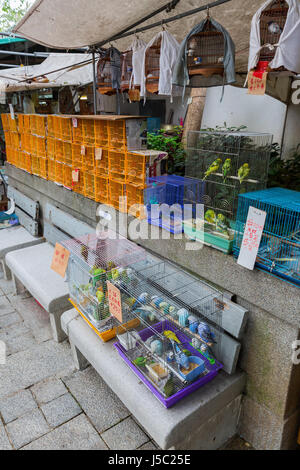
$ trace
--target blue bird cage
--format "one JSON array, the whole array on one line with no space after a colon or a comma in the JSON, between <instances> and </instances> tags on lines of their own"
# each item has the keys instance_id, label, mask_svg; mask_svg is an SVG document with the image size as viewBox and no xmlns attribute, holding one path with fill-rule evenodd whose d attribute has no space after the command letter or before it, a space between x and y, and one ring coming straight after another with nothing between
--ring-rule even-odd
<instances>
[{"instance_id":1,"label":"blue bird cage","mask_svg":"<svg viewBox=\"0 0 300 470\"><path fill-rule=\"evenodd\" d=\"M275 188L266 190L249 193L239 196L239 201L234 244L234 255L237 257L240 251L243 239L244 231L250 206L267 212L267 216L263 234L257 258L256 266L288 281L300 286L300 192L293 191L281 188Z\"/></svg>"}]
</instances>

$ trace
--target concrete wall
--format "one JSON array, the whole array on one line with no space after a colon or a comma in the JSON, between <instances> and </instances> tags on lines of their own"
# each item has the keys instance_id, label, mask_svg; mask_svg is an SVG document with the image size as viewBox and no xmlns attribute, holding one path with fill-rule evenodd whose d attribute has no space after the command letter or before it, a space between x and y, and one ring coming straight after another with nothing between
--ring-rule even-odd
<instances>
[{"instance_id":1,"label":"concrete wall","mask_svg":"<svg viewBox=\"0 0 300 470\"><path fill-rule=\"evenodd\" d=\"M285 131L283 143L283 152L286 157L288 157L290 152L297 147L300 143L300 104L296 105L291 103L288 107L287 114Z\"/></svg>"},{"instance_id":2,"label":"concrete wall","mask_svg":"<svg viewBox=\"0 0 300 470\"><path fill-rule=\"evenodd\" d=\"M247 387L243 402L240 424L240 434L258 449L289 449L295 446L300 420L300 367L292 364L292 343L300 337L300 289L295 287L261 271L248 271L237 265L233 257L225 255L209 247L205 247L200 251L185 251L185 240L175 240L172 236L170 240L140 240L139 243L146 248L174 262L220 288L234 293L239 303L250 311L248 326L242 344L242 352L239 365L247 374ZM7 170L10 184L32 198L40 201L42 214L46 203L50 202L78 218L94 226L97 224L96 212L98 204L81 196L8 165Z\"/></svg>"}]
</instances>

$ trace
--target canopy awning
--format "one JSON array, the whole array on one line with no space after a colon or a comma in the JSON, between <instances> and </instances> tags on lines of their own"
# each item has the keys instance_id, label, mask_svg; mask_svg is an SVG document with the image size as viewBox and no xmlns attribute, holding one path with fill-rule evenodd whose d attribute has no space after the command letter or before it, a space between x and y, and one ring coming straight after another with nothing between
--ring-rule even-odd
<instances>
[{"instance_id":1,"label":"canopy awning","mask_svg":"<svg viewBox=\"0 0 300 470\"><path fill-rule=\"evenodd\" d=\"M52 88L66 86L83 86L93 82L92 54L76 54L52 53L42 64L11 69L0 70L0 92L6 92L6 93L19 91L40 89L41 88ZM77 65L87 61L91 61L86 65ZM40 77L35 80L32 79L35 77Z\"/></svg>"},{"instance_id":2,"label":"canopy awning","mask_svg":"<svg viewBox=\"0 0 300 470\"><path fill-rule=\"evenodd\" d=\"M168 0L55 0L37 0L28 12L16 26L14 32L37 43L54 48L71 49L98 44L117 34L134 23L167 4ZM211 15L228 30L236 45L236 72L247 72L251 21L254 14L262 4L262 0L232 0L227 3L217 6L210 11ZM168 30L180 43L190 30L205 17L206 11L198 14L181 19L168 25ZM203 6L207 5L207 0L180 0L175 9L168 13L164 12L145 22L142 26ZM113 43L121 50L126 50L132 42L132 37L119 40ZM149 42L161 28L156 28L141 34L141 38Z\"/></svg>"}]
</instances>

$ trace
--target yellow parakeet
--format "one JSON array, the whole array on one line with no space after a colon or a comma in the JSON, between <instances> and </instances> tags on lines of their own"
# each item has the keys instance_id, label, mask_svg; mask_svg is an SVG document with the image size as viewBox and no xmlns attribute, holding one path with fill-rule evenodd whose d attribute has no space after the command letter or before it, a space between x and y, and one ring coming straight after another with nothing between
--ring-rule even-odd
<instances>
[{"instance_id":1,"label":"yellow parakeet","mask_svg":"<svg viewBox=\"0 0 300 470\"><path fill-rule=\"evenodd\" d=\"M222 163L222 160L219 158L213 162L208 169L205 174L204 180L208 178L211 175L218 172Z\"/></svg>"},{"instance_id":2,"label":"yellow parakeet","mask_svg":"<svg viewBox=\"0 0 300 470\"><path fill-rule=\"evenodd\" d=\"M238 173L238 177L241 185L246 179L247 179L250 173L250 168L248 163L246 163L239 169Z\"/></svg>"},{"instance_id":3,"label":"yellow parakeet","mask_svg":"<svg viewBox=\"0 0 300 470\"><path fill-rule=\"evenodd\" d=\"M170 340L172 340L179 344L181 344L181 343L177 337L174 332L167 330L165 331L164 332L164 336L165 336Z\"/></svg>"}]
</instances>

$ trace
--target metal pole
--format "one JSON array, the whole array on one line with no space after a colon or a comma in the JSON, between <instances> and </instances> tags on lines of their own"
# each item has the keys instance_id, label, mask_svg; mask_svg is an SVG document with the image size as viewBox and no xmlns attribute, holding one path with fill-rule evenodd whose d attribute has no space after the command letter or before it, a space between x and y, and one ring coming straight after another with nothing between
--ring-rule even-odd
<instances>
[{"instance_id":1,"label":"metal pole","mask_svg":"<svg viewBox=\"0 0 300 470\"><path fill-rule=\"evenodd\" d=\"M28 53L12 51L4 50L0 50L0 54L7 55L11 55L22 56L31 57L46 58L51 54L49 53L42 53L44 52L36 53Z\"/></svg>"},{"instance_id":2,"label":"metal pole","mask_svg":"<svg viewBox=\"0 0 300 470\"><path fill-rule=\"evenodd\" d=\"M95 50L93 49L92 53L93 61L92 59L93 73L93 95L94 111L95 116L97 113L97 82L96 69Z\"/></svg>"}]
</instances>

